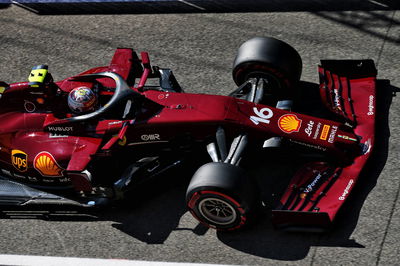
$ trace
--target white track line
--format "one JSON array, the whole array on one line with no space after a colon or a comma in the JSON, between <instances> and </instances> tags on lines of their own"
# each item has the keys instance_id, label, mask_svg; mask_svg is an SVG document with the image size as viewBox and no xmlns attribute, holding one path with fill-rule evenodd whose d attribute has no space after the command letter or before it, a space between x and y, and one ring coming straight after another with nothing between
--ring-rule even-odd
<instances>
[{"instance_id":1,"label":"white track line","mask_svg":"<svg viewBox=\"0 0 400 266\"><path fill-rule=\"evenodd\" d=\"M38 256L18 255L0 255L0 265L7 265L30 266L77 266L75 265L84 266L182 266L186 265L193 266L223 266L225 265L209 264L183 263L164 262L138 261L118 259L103 259L83 258L61 257Z\"/></svg>"},{"instance_id":2,"label":"white track line","mask_svg":"<svg viewBox=\"0 0 400 266\"><path fill-rule=\"evenodd\" d=\"M378 5L382 7L388 8L388 6L386 4L382 3L372 0L367 0L370 2L374 4Z\"/></svg>"},{"instance_id":3,"label":"white track line","mask_svg":"<svg viewBox=\"0 0 400 266\"><path fill-rule=\"evenodd\" d=\"M206 9L204 8L194 4L186 1L184 0L178 0L178 2L181 2L187 5L191 6L200 10L205 11Z\"/></svg>"}]
</instances>

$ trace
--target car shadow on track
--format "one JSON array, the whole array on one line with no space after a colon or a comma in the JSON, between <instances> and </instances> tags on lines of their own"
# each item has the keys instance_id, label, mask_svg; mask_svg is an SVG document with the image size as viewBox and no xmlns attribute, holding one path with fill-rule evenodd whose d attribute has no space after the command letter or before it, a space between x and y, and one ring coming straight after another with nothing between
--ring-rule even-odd
<instances>
[{"instance_id":1,"label":"car shadow on track","mask_svg":"<svg viewBox=\"0 0 400 266\"><path fill-rule=\"evenodd\" d=\"M112 224L113 227L134 238L148 244L163 244L172 232L178 227L180 219L186 211L186 208L184 203L186 187L181 185L170 190L145 203L138 206L132 211L127 211L126 209L114 210L102 216L102 219L114 221L116 222Z\"/></svg>"},{"instance_id":2,"label":"car shadow on track","mask_svg":"<svg viewBox=\"0 0 400 266\"><path fill-rule=\"evenodd\" d=\"M303 233L287 233L280 231L274 230L268 218L267 214L252 227L238 232L231 233L219 232L217 237L225 244L240 251L262 257L281 260L298 260L307 256L311 246L330 246L341 247L364 248L365 246L350 238L352 233L356 227L359 219L361 209L369 193L375 186L378 178L386 163L388 156L389 139L390 135L389 126L389 109L396 92L400 92L400 89L390 85L390 82L386 80L379 80L377 93L376 126L375 147L368 164L363 170L357 184L341 210L336 217L334 225L329 232L321 234Z\"/></svg>"},{"instance_id":3,"label":"car shadow on track","mask_svg":"<svg viewBox=\"0 0 400 266\"><path fill-rule=\"evenodd\" d=\"M390 133L389 128L389 109L395 92L400 92L400 89L390 85L389 81L381 80L378 82L377 101L377 126L375 148L368 164L362 173L358 182L336 219L332 230L324 234L306 233L288 233L274 229L270 221L270 214L268 210L264 211L253 224L239 231L229 232L217 232L218 239L226 245L242 252L265 258L289 261L299 260L305 258L313 246L325 246L365 248L350 237L357 225L362 207L369 193L374 187L387 159ZM209 230L200 224L189 228L179 228L180 220L186 212L184 201L188 180L179 179L174 182L169 182L173 176L169 175L164 178L168 182L159 183L139 192L123 204L106 209L90 211L74 210L67 211L57 210L52 212L38 211L36 215L38 219L70 221L111 221L114 228L142 242L149 244L163 244L173 231L186 230L192 231L194 235L203 235ZM302 82L302 86L309 88L303 98L309 98L302 108L306 113L309 106L316 107L310 103L317 95L318 85ZM3 218L26 218L27 213L34 218L35 212L31 210L26 213L10 210ZM281 188L276 184L272 184L273 188L271 192L274 193ZM189 177L193 172L179 173ZM320 101L315 100L315 105Z\"/></svg>"}]
</instances>

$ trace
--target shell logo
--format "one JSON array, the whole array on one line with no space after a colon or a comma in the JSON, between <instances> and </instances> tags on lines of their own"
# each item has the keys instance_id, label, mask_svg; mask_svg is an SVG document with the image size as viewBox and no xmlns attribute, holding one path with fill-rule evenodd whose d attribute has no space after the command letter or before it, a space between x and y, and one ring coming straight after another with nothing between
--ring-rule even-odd
<instances>
[{"instance_id":1,"label":"shell logo","mask_svg":"<svg viewBox=\"0 0 400 266\"><path fill-rule=\"evenodd\" d=\"M278 121L278 125L281 130L286 133L298 132L301 126L302 120L298 118L297 117L296 115L292 114L285 114L280 117Z\"/></svg>"},{"instance_id":2,"label":"shell logo","mask_svg":"<svg viewBox=\"0 0 400 266\"><path fill-rule=\"evenodd\" d=\"M62 176L62 171L65 169L63 169L59 166L54 158L50 153L46 152L39 152L41 153L37 154L34 160L34 167L41 175L46 176L57 177Z\"/></svg>"}]
</instances>

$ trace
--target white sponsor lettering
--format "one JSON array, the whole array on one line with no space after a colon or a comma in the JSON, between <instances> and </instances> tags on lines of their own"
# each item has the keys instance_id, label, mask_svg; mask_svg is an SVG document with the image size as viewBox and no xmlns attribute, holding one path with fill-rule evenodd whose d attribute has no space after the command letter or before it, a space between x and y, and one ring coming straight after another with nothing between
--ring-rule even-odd
<instances>
[{"instance_id":1,"label":"white sponsor lettering","mask_svg":"<svg viewBox=\"0 0 400 266\"><path fill-rule=\"evenodd\" d=\"M318 135L319 135L320 129L322 124L319 122L318 123L316 127L315 133L314 134L313 139L317 139Z\"/></svg>"},{"instance_id":2,"label":"white sponsor lettering","mask_svg":"<svg viewBox=\"0 0 400 266\"><path fill-rule=\"evenodd\" d=\"M53 133L49 133L49 138L63 138L68 137L68 135L64 135Z\"/></svg>"},{"instance_id":3,"label":"white sponsor lettering","mask_svg":"<svg viewBox=\"0 0 400 266\"><path fill-rule=\"evenodd\" d=\"M306 128L305 129L305 133L310 137L312 133L313 127L315 123L314 121L310 120L308 123Z\"/></svg>"},{"instance_id":4,"label":"white sponsor lettering","mask_svg":"<svg viewBox=\"0 0 400 266\"><path fill-rule=\"evenodd\" d=\"M354 182L354 180L352 179L350 179L348 184L343 192L342 197L341 195L338 199L342 201L345 200L346 197L349 192L349 191L351 187Z\"/></svg>"},{"instance_id":5,"label":"white sponsor lettering","mask_svg":"<svg viewBox=\"0 0 400 266\"><path fill-rule=\"evenodd\" d=\"M144 134L146 135L141 135L141 140L146 141L151 141L160 140L160 135L158 134Z\"/></svg>"},{"instance_id":6,"label":"white sponsor lettering","mask_svg":"<svg viewBox=\"0 0 400 266\"><path fill-rule=\"evenodd\" d=\"M109 125L113 125L120 124L124 121L115 121L113 122L109 122Z\"/></svg>"},{"instance_id":7,"label":"white sponsor lettering","mask_svg":"<svg viewBox=\"0 0 400 266\"><path fill-rule=\"evenodd\" d=\"M334 141L335 136L338 128L337 126L332 126L332 127L328 140L329 143L333 143Z\"/></svg>"},{"instance_id":8,"label":"white sponsor lettering","mask_svg":"<svg viewBox=\"0 0 400 266\"><path fill-rule=\"evenodd\" d=\"M253 110L256 115L257 116L250 116L250 120L255 124L257 125L261 122L262 123L270 124L270 120L268 119L272 118L273 114L273 111L269 108L266 107L261 109L262 110L258 110L257 107L254 107Z\"/></svg>"},{"instance_id":9,"label":"white sponsor lettering","mask_svg":"<svg viewBox=\"0 0 400 266\"><path fill-rule=\"evenodd\" d=\"M313 188L320 179L323 176L319 173L315 178L312 183L308 185L304 191L304 193L308 193L314 190L313 189Z\"/></svg>"},{"instance_id":10,"label":"white sponsor lettering","mask_svg":"<svg viewBox=\"0 0 400 266\"><path fill-rule=\"evenodd\" d=\"M369 97L368 111L367 115L372 116L370 115L374 115L374 97L375 96L371 95Z\"/></svg>"},{"instance_id":11,"label":"white sponsor lettering","mask_svg":"<svg viewBox=\"0 0 400 266\"><path fill-rule=\"evenodd\" d=\"M64 183L70 182L72 180L70 178L66 177L62 178L61 179L60 177L59 182Z\"/></svg>"},{"instance_id":12,"label":"white sponsor lettering","mask_svg":"<svg viewBox=\"0 0 400 266\"><path fill-rule=\"evenodd\" d=\"M54 131L67 132L73 131L73 127L72 126L64 127L53 127L49 126L48 128L50 131Z\"/></svg>"}]
</instances>

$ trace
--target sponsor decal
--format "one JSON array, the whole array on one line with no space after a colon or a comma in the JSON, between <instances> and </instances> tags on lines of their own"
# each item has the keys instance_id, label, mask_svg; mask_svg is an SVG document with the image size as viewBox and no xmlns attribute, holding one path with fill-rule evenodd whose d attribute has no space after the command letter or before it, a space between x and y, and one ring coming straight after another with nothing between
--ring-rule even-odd
<instances>
[{"instance_id":1,"label":"sponsor decal","mask_svg":"<svg viewBox=\"0 0 400 266\"><path fill-rule=\"evenodd\" d=\"M33 102L27 101L24 102L24 107L27 112L31 113L35 111L36 110L36 106Z\"/></svg>"},{"instance_id":2,"label":"sponsor decal","mask_svg":"<svg viewBox=\"0 0 400 266\"><path fill-rule=\"evenodd\" d=\"M313 137L313 139L317 139L318 136L321 128L322 123L318 122L318 123L315 130Z\"/></svg>"},{"instance_id":3,"label":"sponsor decal","mask_svg":"<svg viewBox=\"0 0 400 266\"><path fill-rule=\"evenodd\" d=\"M62 183L66 183L71 182L71 179L67 177L64 177L57 180Z\"/></svg>"},{"instance_id":4,"label":"sponsor decal","mask_svg":"<svg viewBox=\"0 0 400 266\"><path fill-rule=\"evenodd\" d=\"M49 131L62 132L71 132L73 131L73 127L71 126L62 127L56 126L49 126L48 129Z\"/></svg>"},{"instance_id":5,"label":"sponsor decal","mask_svg":"<svg viewBox=\"0 0 400 266\"><path fill-rule=\"evenodd\" d=\"M324 151L328 150L324 147L322 147L318 145L314 145L298 141L292 140L290 140L291 142L301 145L312 148L323 151Z\"/></svg>"},{"instance_id":6,"label":"sponsor decal","mask_svg":"<svg viewBox=\"0 0 400 266\"><path fill-rule=\"evenodd\" d=\"M118 144L121 146L125 146L127 142L127 140L126 136L122 136L124 137L122 139L118 141Z\"/></svg>"},{"instance_id":7,"label":"sponsor decal","mask_svg":"<svg viewBox=\"0 0 400 266\"><path fill-rule=\"evenodd\" d=\"M27 167L28 165L27 161L28 157L26 153L20 150L12 150L11 155L12 164L18 171L23 172L27 171Z\"/></svg>"},{"instance_id":8,"label":"sponsor decal","mask_svg":"<svg viewBox=\"0 0 400 266\"><path fill-rule=\"evenodd\" d=\"M338 133L338 137L344 139L356 142L357 140L357 139L349 137L350 136L344 135L339 135Z\"/></svg>"},{"instance_id":9,"label":"sponsor decal","mask_svg":"<svg viewBox=\"0 0 400 266\"><path fill-rule=\"evenodd\" d=\"M327 140L328 133L330 129L330 126L328 125L324 125L322 129L322 131L320 137L321 140Z\"/></svg>"},{"instance_id":10,"label":"sponsor decal","mask_svg":"<svg viewBox=\"0 0 400 266\"><path fill-rule=\"evenodd\" d=\"M308 136L309 137L310 137L312 133L313 127L315 123L315 122L311 120L307 123L307 127L305 128L305 132Z\"/></svg>"},{"instance_id":11,"label":"sponsor decal","mask_svg":"<svg viewBox=\"0 0 400 266\"><path fill-rule=\"evenodd\" d=\"M141 140L146 141L153 141L160 140L160 135L158 134L143 134L145 135L141 135Z\"/></svg>"},{"instance_id":12,"label":"sponsor decal","mask_svg":"<svg viewBox=\"0 0 400 266\"><path fill-rule=\"evenodd\" d=\"M49 133L49 138L65 138L70 137L68 135L64 135L55 133Z\"/></svg>"},{"instance_id":13,"label":"sponsor decal","mask_svg":"<svg viewBox=\"0 0 400 266\"><path fill-rule=\"evenodd\" d=\"M333 143L334 141L335 136L338 128L337 126L332 126L331 132L330 132L328 140L329 143Z\"/></svg>"},{"instance_id":14,"label":"sponsor decal","mask_svg":"<svg viewBox=\"0 0 400 266\"><path fill-rule=\"evenodd\" d=\"M111 122L107 123L110 125L114 125L121 124L124 122L122 121L113 121L115 122Z\"/></svg>"},{"instance_id":15,"label":"sponsor decal","mask_svg":"<svg viewBox=\"0 0 400 266\"><path fill-rule=\"evenodd\" d=\"M313 191L313 189L319 180L320 180L322 176L319 172L318 174L312 182L308 185L307 186L304 190L300 195L300 198L304 199L307 195L309 193Z\"/></svg>"},{"instance_id":16,"label":"sponsor decal","mask_svg":"<svg viewBox=\"0 0 400 266\"><path fill-rule=\"evenodd\" d=\"M280 129L284 132L289 134L293 132L298 132L301 126L302 120L298 119L296 115L292 114L288 114L281 116L278 121L278 125Z\"/></svg>"},{"instance_id":17,"label":"sponsor decal","mask_svg":"<svg viewBox=\"0 0 400 266\"><path fill-rule=\"evenodd\" d=\"M368 111L367 115L369 116L374 115L374 97L375 96L371 95L369 96Z\"/></svg>"},{"instance_id":18,"label":"sponsor decal","mask_svg":"<svg viewBox=\"0 0 400 266\"><path fill-rule=\"evenodd\" d=\"M342 201L345 200L346 197L349 192L349 191L351 187L354 182L354 180L352 179L350 179L347 185L342 194L338 199Z\"/></svg>"},{"instance_id":19,"label":"sponsor decal","mask_svg":"<svg viewBox=\"0 0 400 266\"><path fill-rule=\"evenodd\" d=\"M269 119L273 117L273 111L269 108L266 107L259 110L258 110L256 106L255 108L254 106L253 111L256 116L250 116L250 120L256 125L257 125L260 123L264 123L269 124L270 122L270 120Z\"/></svg>"},{"instance_id":20,"label":"sponsor decal","mask_svg":"<svg viewBox=\"0 0 400 266\"><path fill-rule=\"evenodd\" d=\"M54 158L49 152L43 151L36 155L35 159L34 160L34 168L43 176L55 177L59 177L62 176L63 169L60 167Z\"/></svg>"}]
</instances>

